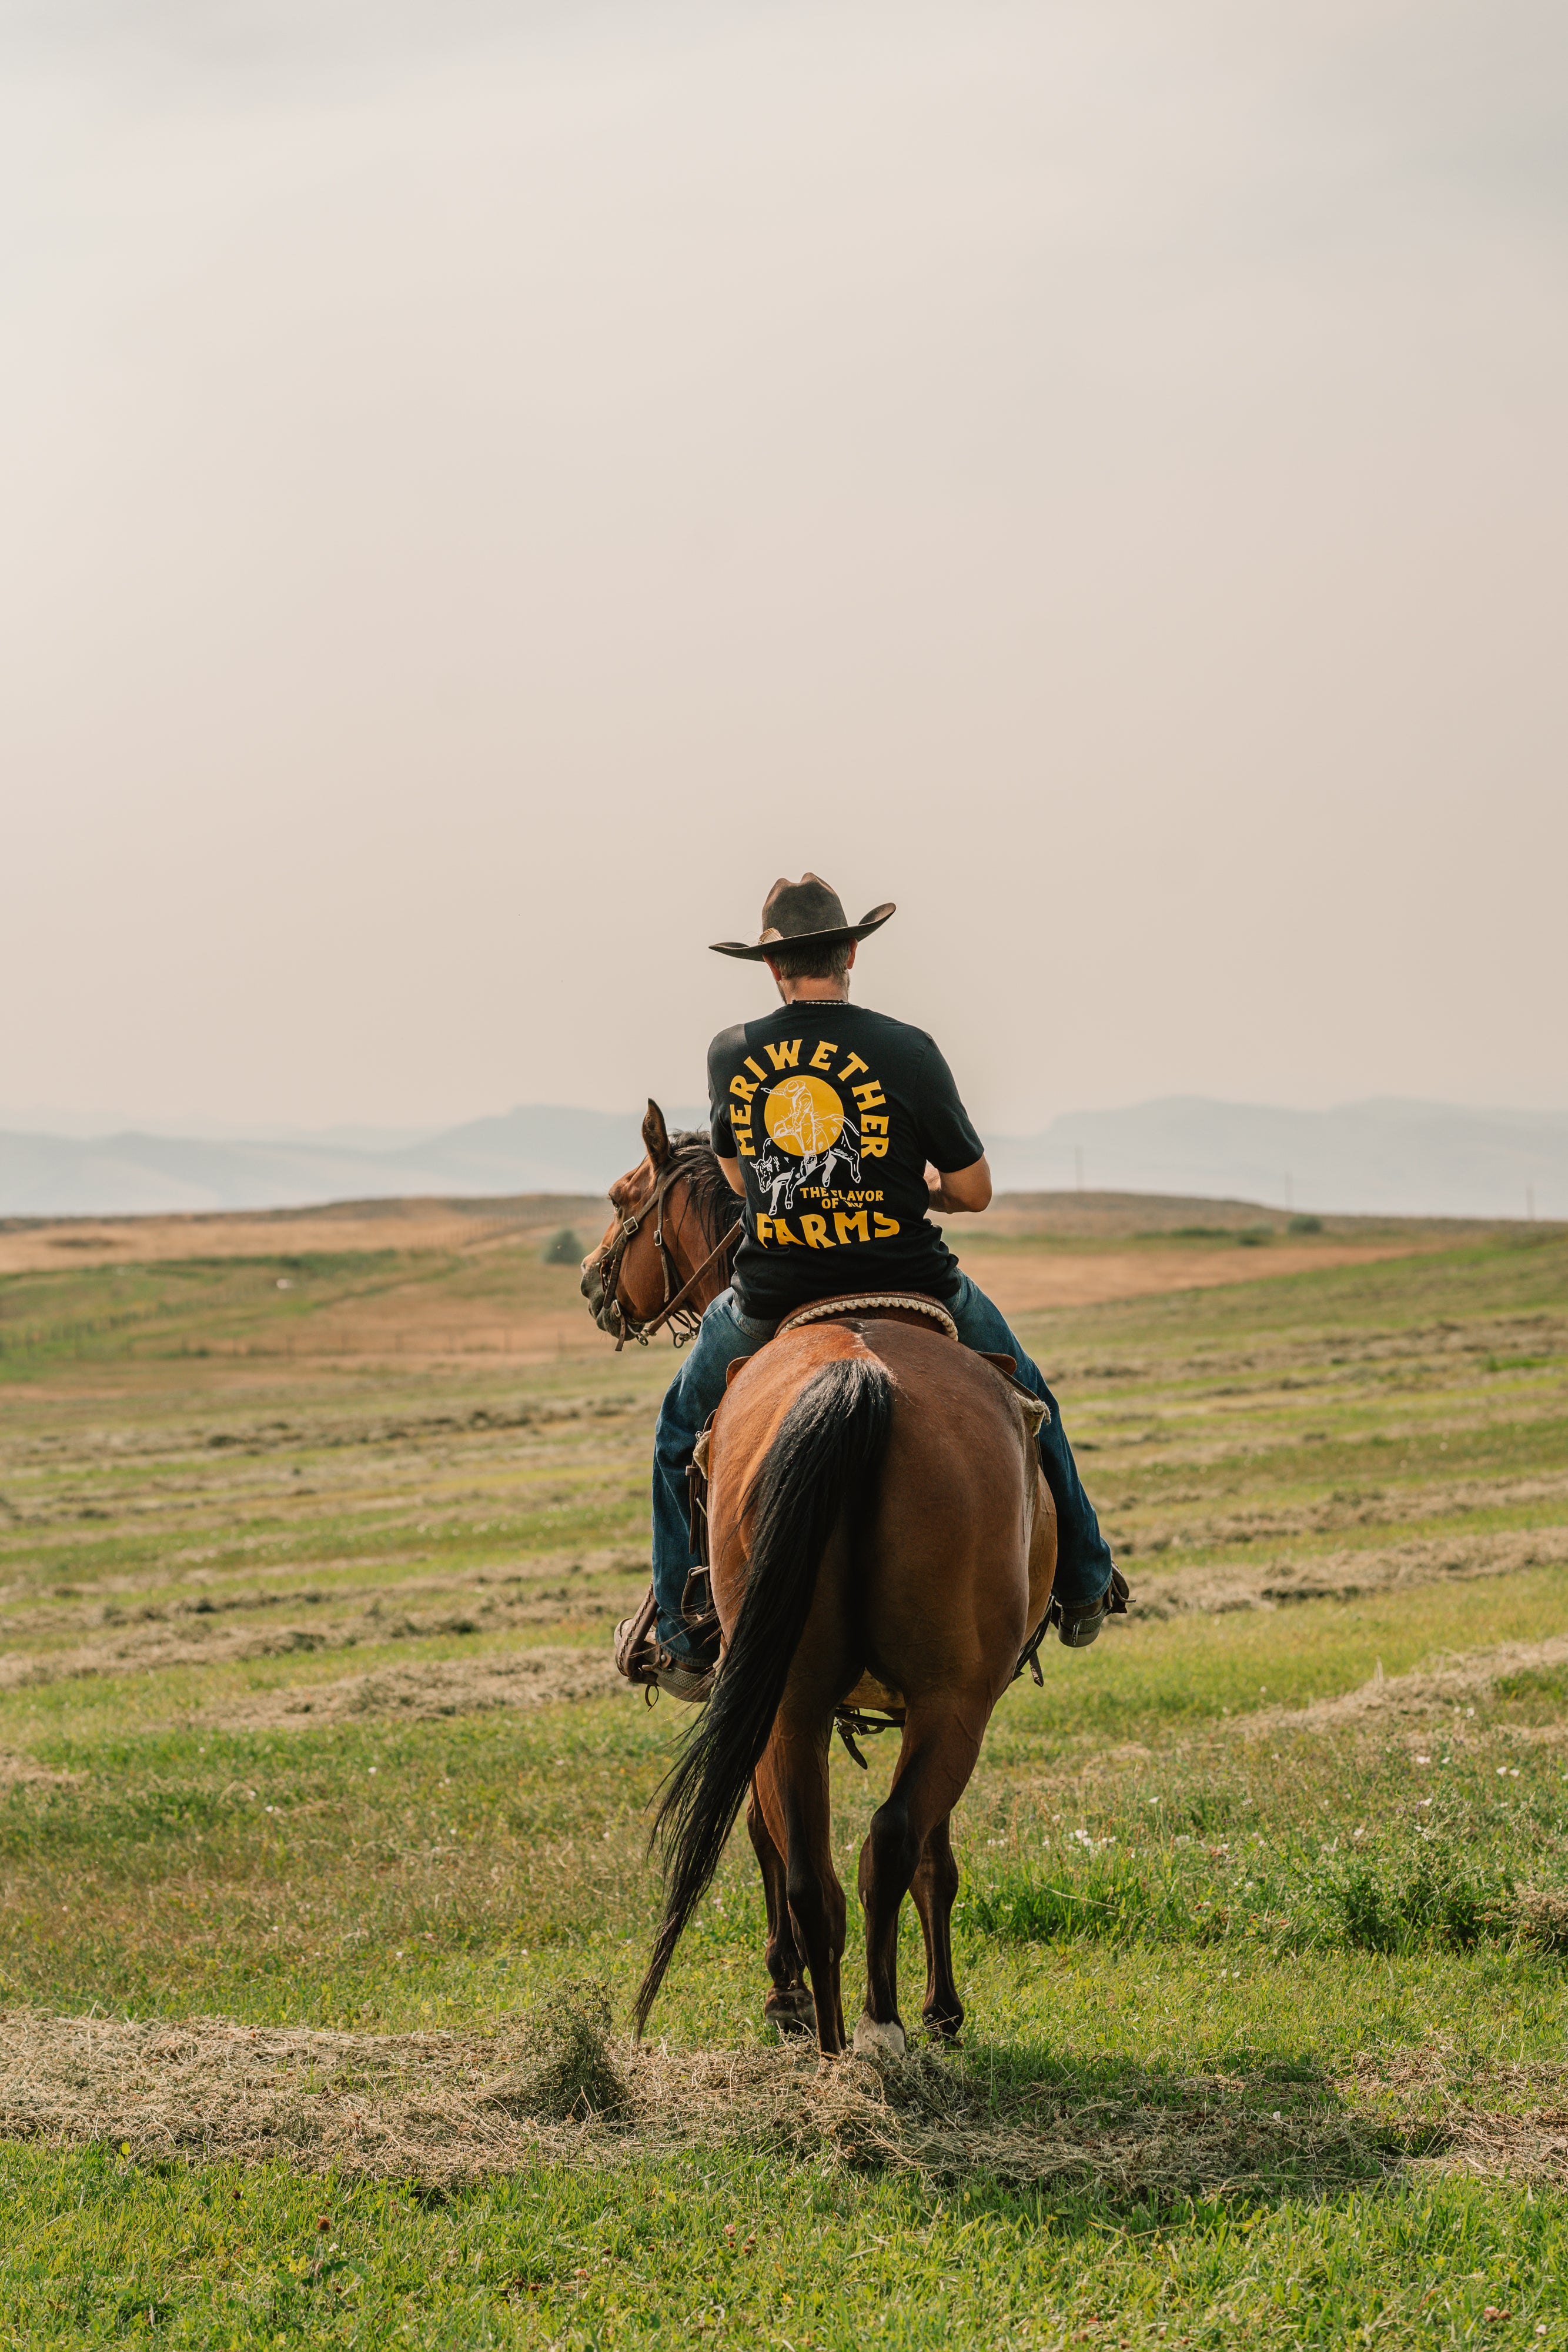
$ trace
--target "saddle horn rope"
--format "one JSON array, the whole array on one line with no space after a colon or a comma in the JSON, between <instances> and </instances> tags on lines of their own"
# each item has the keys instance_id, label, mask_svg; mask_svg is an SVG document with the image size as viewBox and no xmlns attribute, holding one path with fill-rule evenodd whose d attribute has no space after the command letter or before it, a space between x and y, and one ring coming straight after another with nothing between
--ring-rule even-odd
<instances>
[{"instance_id":1,"label":"saddle horn rope","mask_svg":"<svg viewBox=\"0 0 1568 2352\"><path fill-rule=\"evenodd\" d=\"M889 1293L851 1294L823 1300L794 1311L779 1324L775 1338L814 1322L864 1314L874 1316L878 1310L895 1309L915 1312L930 1319L950 1339L956 1341L958 1335L956 1321L937 1301L918 1294Z\"/></svg>"}]
</instances>

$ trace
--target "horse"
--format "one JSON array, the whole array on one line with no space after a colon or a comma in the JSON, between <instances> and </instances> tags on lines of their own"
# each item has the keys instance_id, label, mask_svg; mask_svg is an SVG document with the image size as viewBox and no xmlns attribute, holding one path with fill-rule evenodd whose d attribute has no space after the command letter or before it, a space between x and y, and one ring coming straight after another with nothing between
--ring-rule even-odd
<instances>
[{"instance_id":1,"label":"horse","mask_svg":"<svg viewBox=\"0 0 1568 2352\"><path fill-rule=\"evenodd\" d=\"M913 1892L926 1950L924 2025L936 2037L956 2039L966 2013L953 1977L950 1921L958 1883L949 1818L970 1777L990 1715L1049 1604L1056 1561L1056 1518L1035 1445L1035 1420L995 1365L959 1346L941 1309L860 1306L847 1298L830 1319L818 1309L735 1367L710 1433L707 1466L712 1588L725 1646L715 1690L664 1788L654 1822L667 1863L664 1913L634 2008L642 2033L681 1936L711 1881L741 1805L765 1885L768 1992L763 2011L784 2032L813 2031L824 2059L847 2048L840 1981L848 1909L831 1857L829 1754L836 1712L846 1704L880 1705L904 1716L900 1756L859 1858L868 1981L853 2046L862 2053L901 2054L907 2043L897 1999L897 1922L904 1897ZM648 1160L617 1187L629 1203L645 1195L661 1172L650 1143Z\"/></svg>"},{"instance_id":2,"label":"horse","mask_svg":"<svg viewBox=\"0 0 1568 2352\"><path fill-rule=\"evenodd\" d=\"M644 1346L666 1324L673 1326L676 1347L695 1332L703 1311L728 1285L727 1262L740 1235L741 1200L730 1188L706 1135L701 1130L670 1132L659 1106L650 1098L641 1129L645 1159L609 1188L613 1216L597 1247L580 1262L580 1288L596 1325L615 1340L618 1353L629 1338Z\"/></svg>"}]
</instances>

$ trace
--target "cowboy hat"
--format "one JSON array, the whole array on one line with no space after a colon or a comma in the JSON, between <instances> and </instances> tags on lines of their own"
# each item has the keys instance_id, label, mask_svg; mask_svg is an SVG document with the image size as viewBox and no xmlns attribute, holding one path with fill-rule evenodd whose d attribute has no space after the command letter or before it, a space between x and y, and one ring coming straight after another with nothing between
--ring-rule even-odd
<instances>
[{"instance_id":1,"label":"cowboy hat","mask_svg":"<svg viewBox=\"0 0 1568 2352\"><path fill-rule=\"evenodd\" d=\"M712 951L744 960L761 961L777 950L800 946L828 947L862 940L880 928L896 911L894 902L885 902L871 909L857 925L849 924L838 894L818 876L808 871L797 884L780 877L769 892L762 911L763 929L758 940L750 944L736 941L712 943Z\"/></svg>"}]
</instances>

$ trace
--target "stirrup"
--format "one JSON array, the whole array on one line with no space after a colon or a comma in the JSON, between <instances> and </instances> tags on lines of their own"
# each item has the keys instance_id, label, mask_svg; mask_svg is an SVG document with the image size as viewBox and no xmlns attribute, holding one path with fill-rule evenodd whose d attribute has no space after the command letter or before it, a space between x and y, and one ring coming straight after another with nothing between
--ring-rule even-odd
<instances>
[{"instance_id":1,"label":"stirrup","mask_svg":"<svg viewBox=\"0 0 1568 2352\"><path fill-rule=\"evenodd\" d=\"M651 1705L660 1691L684 1702L695 1703L707 1699L717 1672L717 1659L682 1657L665 1648L657 1638L657 1603L652 1587L635 1613L617 1625L613 1653L616 1670L632 1684L643 1687Z\"/></svg>"},{"instance_id":2,"label":"stirrup","mask_svg":"<svg viewBox=\"0 0 1568 2352\"><path fill-rule=\"evenodd\" d=\"M634 1683L644 1681L647 1675L642 1671L643 1654L655 1631L657 1619L657 1601L651 1583L646 1595L634 1614L617 1625L613 1646L613 1660L616 1671L628 1680Z\"/></svg>"}]
</instances>

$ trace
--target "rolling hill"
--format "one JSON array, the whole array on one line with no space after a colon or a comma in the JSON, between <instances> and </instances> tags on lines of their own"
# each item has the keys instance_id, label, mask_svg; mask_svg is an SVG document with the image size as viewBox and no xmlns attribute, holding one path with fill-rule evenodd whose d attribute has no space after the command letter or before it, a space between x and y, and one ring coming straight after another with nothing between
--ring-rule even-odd
<instances>
[{"instance_id":1,"label":"rolling hill","mask_svg":"<svg viewBox=\"0 0 1568 2352\"><path fill-rule=\"evenodd\" d=\"M1312 1112L1177 1097L1123 1109L1063 1115L1034 1136L993 1138L989 1152L999 1190L1114 1190L1236 1199L1338 1213L1568 1217L1568 1114L1475 1109L1390 1098ZM333 1136L225 1140L128 1132L89 1139L0 1130L0 1217L59 1216L298 1206L334 1200L531 1192L599 1192L640 1155L639 1116L556 1106L523 1106L393 1148L356 1145ZM687 1107L670 1111L673 1124L698 1125L703 1114Z\"/></svg>"}]
</instances>

